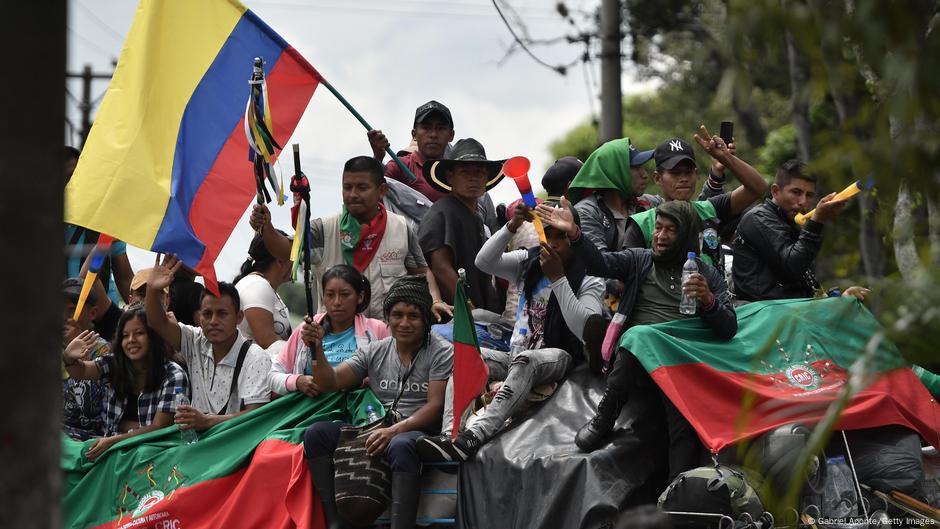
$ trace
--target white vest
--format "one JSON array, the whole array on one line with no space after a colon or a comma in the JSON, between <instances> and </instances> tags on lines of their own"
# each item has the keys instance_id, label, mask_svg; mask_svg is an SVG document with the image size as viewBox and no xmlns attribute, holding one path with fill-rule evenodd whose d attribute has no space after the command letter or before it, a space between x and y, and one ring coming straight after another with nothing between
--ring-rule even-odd
<instances>
[{"instance_id":1,"label":"white vest","mask_svg":"<svg viewBox=\"0 0 940 529\"><path fill-rule=\"evenodd\" d=\"M371 284L371 303L364 313L366 317L384 320L383 305L385 295L396 280L407 275L405 260L408 254L408 227L405 218L390 211L386 211L387 220L384 234L377 251L363 274ZM326 218L322 219L324 234L323 259L317 267L317 277L321 278L326 271L332 266L345 263L340 242L340 214ZM319 312L326 310L320 302Z\"/></svg>"}]
</instances>

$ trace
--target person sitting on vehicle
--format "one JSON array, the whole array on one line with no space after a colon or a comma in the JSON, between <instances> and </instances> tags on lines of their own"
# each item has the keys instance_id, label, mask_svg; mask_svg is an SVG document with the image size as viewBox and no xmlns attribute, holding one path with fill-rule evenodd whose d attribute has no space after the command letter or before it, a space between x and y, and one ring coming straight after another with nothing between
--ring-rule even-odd
<instances>
[{"instance_id":1,"label":"person sitting on vehicle","mask_svg":"<svg viewBox=\"0 0 940 529\"><path fill-rule=\"evenodd\" d=\"M229 283L219 282L219 297L207 290L203 293L200 311L200 328L170 321L156 293L170 285L182 262L173 256L165 256L162 262L154 266L147 285L148 291L145 302L147 323L170 347L179 352L187 365L192 389L192 405L178 407L174 421L183 429L204 430L255 409L270 401L269 377L271 361L264 350L244 338L237 327L243 318L237 289Z\"/></svg>"},{"instance_id":2,"label":"person sitting on vehicle","mask_svg":"<svg viewBox=\"0 0 940 529\"><path fill-rule=\"evenodd\" d=\"M573 368L585 360L581 335L587 318L601 310L601 301L605 286L600 278L586 275L584 265L572 249L565 233L551 226L545 228L547 243L527 249L504 252L505 244L532 214L525 205L518 205L512 220L485 243L476 258L476 264L480 269L506 279L515 284L522 294L519 302L512 339L515 354L487 349L481 351L490 368L490 379L505 381L481 416L452 441L447 423L442 436L425 438L418 442L417 449L423 461L467 461L483 445L501 430L507 418L525 404L527 395L536 386L560 383Z\"/></svg>"},{"instance_id":3,"label":"person sitting on vehicle","mask_svg":"<svg viewBox=\"0 0 940 529\"><path fill-rule=\"evenodd\" d=\"M70 438L81 441L103 436L105 432L104 402L107 389L100 380L77 380L70 376L63 365L62 372L62 410L63 430ZM93 322L97 314L98 294L93 290L89 293L82 310L77 319L73 319L83 283L82 278L74 277L66 280L63 284L65 303L63 315L63 350L77 337L83 332L94 330ZM86 358L91 360L110 354L110 344L99 335L86 352Z\"/></svg>"},{"instance_id":4,"label":"person sitting on vehicle","mask_svg":"<svg viewBox=\"0 0 940 529\"><path fill-rule=\"evenodd\" d=\"M682 270L688 253L697 251L701 219L688 201L672 201L657 207L653 249L628 248L619 252L601 252L580 231L567 204L564 209L543 209L545 222L566 233L574 251L584 260L587 274L619 279L625 284L625 290L618 309L624 329L632 326L652 324L699 316L715 335L723 339L731 339L737 333L737 319L722 273L700 259L695 259L699 269L685 284L681 284ZM594 418L579 430L575 439L576 445L585 452L594 451L605 443L624 404L640 378L649 376L633 355L625 349L615 351L604 394ZM669 469L670 479L685 470L699 466L706 453L693 428L672 403L658 389L664 406L669 432ZM679 306L683 292L698 301L695 316L680 313ZM608 332L618 333L613 337L619 342L619 327L612 323ZM656 387L651 381L641 386Z\"/></svg>"},{"instance_id":5,"label":"person sitting on vehicle","mask_svg":"<svg viewBox=\"0 0 940 529\"><path fill-rule=\"evenodd\" d=\"M346 161L342 176L342 212L322 219L313 219L309 236L315 264L320 273L338 264L352 265L369 280L374 296L364 315L378 320L384 317L382 303L387 291L396 280L407 275L427 274L432 295L439 295L437 284L430 273L415 231L411 229L403 217L387 210L381 201L388 187L380 163L372 157L358 156ZM261 233L268 251L277 259L289 260L292 241L273 227L269 210L263 205L255 205L250 220L251 228ZM449 305L437 302L434 308L435 320L451 314Z\"/></svg>"},{"instance_id":6,"label":"person sitting on vehicle","mask_svg":"<svg viewBox=\"0 0 940 529\"><path fill-rule=\"evenodd\" d=\"M96 345L98 335L92 331L83 331L72 341L63 353L64 364L70 376L76 380L101 380L107 388L104 436L98 438L86 453L87 459L94 460L117 442L172 425L176 410L175 397L177 390L188 396L189 390L188 376L181 367L167 358L167 346L157 333L148 327L144 307L133 305L124 311L119 323L111 354L86 360Z\"/></svg>"},{"instance_id":7,"label":"person sitting on vehicle","mask_svg":"<svg viewBox=\"0 0 940 529\"><path fill-rule=\"evenodd\" d=\"M292 261L276 258L267 250L262 235L255 235L249 247L247 260L241 265L240 274L232 281L239 293L244 318L238 327L244 337L260 346L273 358L279 351L291 334L289 310L277 292L278 287L290 280Z\"/></svg>"},{"instance_id":8,"label":"person sitting on vehicle","mask_svg":"<svg viewBox=\"0 0 940 529\"><path fill-rule=\"evenodd\" d=\"M369 455L385 455L392 472L392 527L396 529L413 528L416 520L420 463L415 450L415 443L420 437L440 430L446 382L453 370L453 346L431 332L431 300L425 277L411 276L397 280L383 301L392 336L366 345L335 368L327 361L322 344L325 330L308 317L302 332L304 343L315 351L316 360L312 372L313 381L322 392L345 391L359 388L365 380L389 413L401 416L399 421L374 431L366 441L365 447ZM336 449L343 423L319 422L310 426L304 434L304 450L316 492L322 503L328 528L339 527L334 490L333 454Z\"/></svg>"},{"instance_id":9,"label":"person sitting on vehicle","mask_svg":"<svg viewBox=\"0 0 940 529\"><path fill-rule=\"evenodd\" d=\"M334 367L347 360L359 349L389 336L388 325L383 321L365 317L362 313L370 303L371 290L368 281L353 267L344 264L331 267L321 278L323 303L327 311L314 316L313 321L324 329L322 345L326 359ZM272 364L271 387L273 392L282 395L298 390L312 398L321 393L313 381L313 352L302 342L303 322L293 333Z\"/></svg>"}]
</instances>

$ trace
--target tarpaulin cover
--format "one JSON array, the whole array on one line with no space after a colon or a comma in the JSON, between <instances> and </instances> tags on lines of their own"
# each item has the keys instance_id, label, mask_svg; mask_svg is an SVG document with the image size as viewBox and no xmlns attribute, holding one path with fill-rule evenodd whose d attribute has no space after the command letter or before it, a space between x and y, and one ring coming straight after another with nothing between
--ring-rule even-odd
<instances>
[{"instance_id":1,"label":"tarpaulin cover","mask_svg":"<svg viewBox=\"0 0 940 529\"><path fill-rule=\"evenodd\" d=\"M604 381L591 375L583 365L561 384L549 400L532 408L525 416L482 447L473 460L463 465L460 475L459 520L462 528L525 529L566 529L610 527L618 512L652 475L655 457L650 457L650 446L658 443L654 440L664 438L655 417L650 417L650 410L662 410L657 401L648 401L655 393L637 394L621 414L611 443L590 454L580 452L573 442L577 430L594 415L604 389Z\"/></svg>"}]
</instances>

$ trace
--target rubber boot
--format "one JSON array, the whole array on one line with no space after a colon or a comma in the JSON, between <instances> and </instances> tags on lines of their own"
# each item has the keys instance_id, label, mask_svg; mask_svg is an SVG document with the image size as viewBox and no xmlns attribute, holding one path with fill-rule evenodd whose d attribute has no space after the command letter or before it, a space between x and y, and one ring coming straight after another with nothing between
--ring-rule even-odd
<instances>
[{"instance_id":1,"label":"rubber boot","mask_svg":"<svg viewBox=\"0 0 940 529\"><path fill-rule=\"evenodd\" d=\"M392 490L391 529L414 529L416 524L419 490L419 483L420 475L402 472L394 472L392 478Z\"/></svg>"},{"instance_id":2,"label":"rubber boot","mask_svg":"<svg viewBox=\"0 0 940 529\"><path fill-rule=\"evenodd\" d=\"M626 400L627 390L630 377L630 367L629 362L633 355L626 351L621 350L616 353L612 369L608 376L604 395L598 405L597 414L576 433L575 443L579 449L585 452L592 452L604 445L607 437L613 430L615 423Z\"/></svg>"},{"instance_id":3,"label":"rubber boot","mask_svg":"<svg viewBox=\"0 0 940 529\"><path fill-rule=\"evenodd\" d=\"M575 442L579 449L585 452L592 452L603 445L607 437L612 431L622 408L623 404L617 396L613 394L608 386L599 404L597 413L590 421L580 428L576 435Z\"/></svg>"},{"instance_id":4,"label":"rubber boot","mask_svg":"<svg viewBox=\"0 0 940 529\"><path fill-rule=\"evenodd\" d=\"M308 467L310 471L315 491L319 497L323 508L327 529L345 529L337 510L335 498L334 482L335 471L332 457L325 456L307 459Z\"/></svg>"}]
</instances>

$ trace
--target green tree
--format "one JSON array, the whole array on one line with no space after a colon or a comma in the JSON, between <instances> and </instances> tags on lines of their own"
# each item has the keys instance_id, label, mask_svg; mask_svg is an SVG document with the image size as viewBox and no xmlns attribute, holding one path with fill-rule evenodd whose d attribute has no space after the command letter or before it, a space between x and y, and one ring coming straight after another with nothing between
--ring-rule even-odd
<instances>
[{"instance_id":1,"label":"green tree","mask_svg":"<svg viewBox=\"0 0 940 529\"><path fill-rule=\"evenodd\" d=\"M677 134L688 137L699 120L709 125L734 113L742 125L739 154L769 176L780 162L797 154L808 161L820 179L819 192L838 191L854 180L875 179L875 190L860 195L832 224L826 226L825 244L817 265L829 285L861 280L875 288L869 303L886 329L870 340L892 339L910 360L938 367L933 341L940 332L940 133L940 73L935 59L940 51L940 1L826 0L717 0L648 2L625 0L633 60L647 77L659 77L664 85L654 93L625 99L625 131L640 148L648 148L638 140L651 128L655 139ZM551 145L555 155L587 152L592 147L589 127L582 126ZM829 410L806 455L824 443L840 412L838 405ZM862 355L842 396L848 400L866 379L866 354ZM791 505L795 497L775 496L782 506Z\"/></svg>"}]
</instances>

